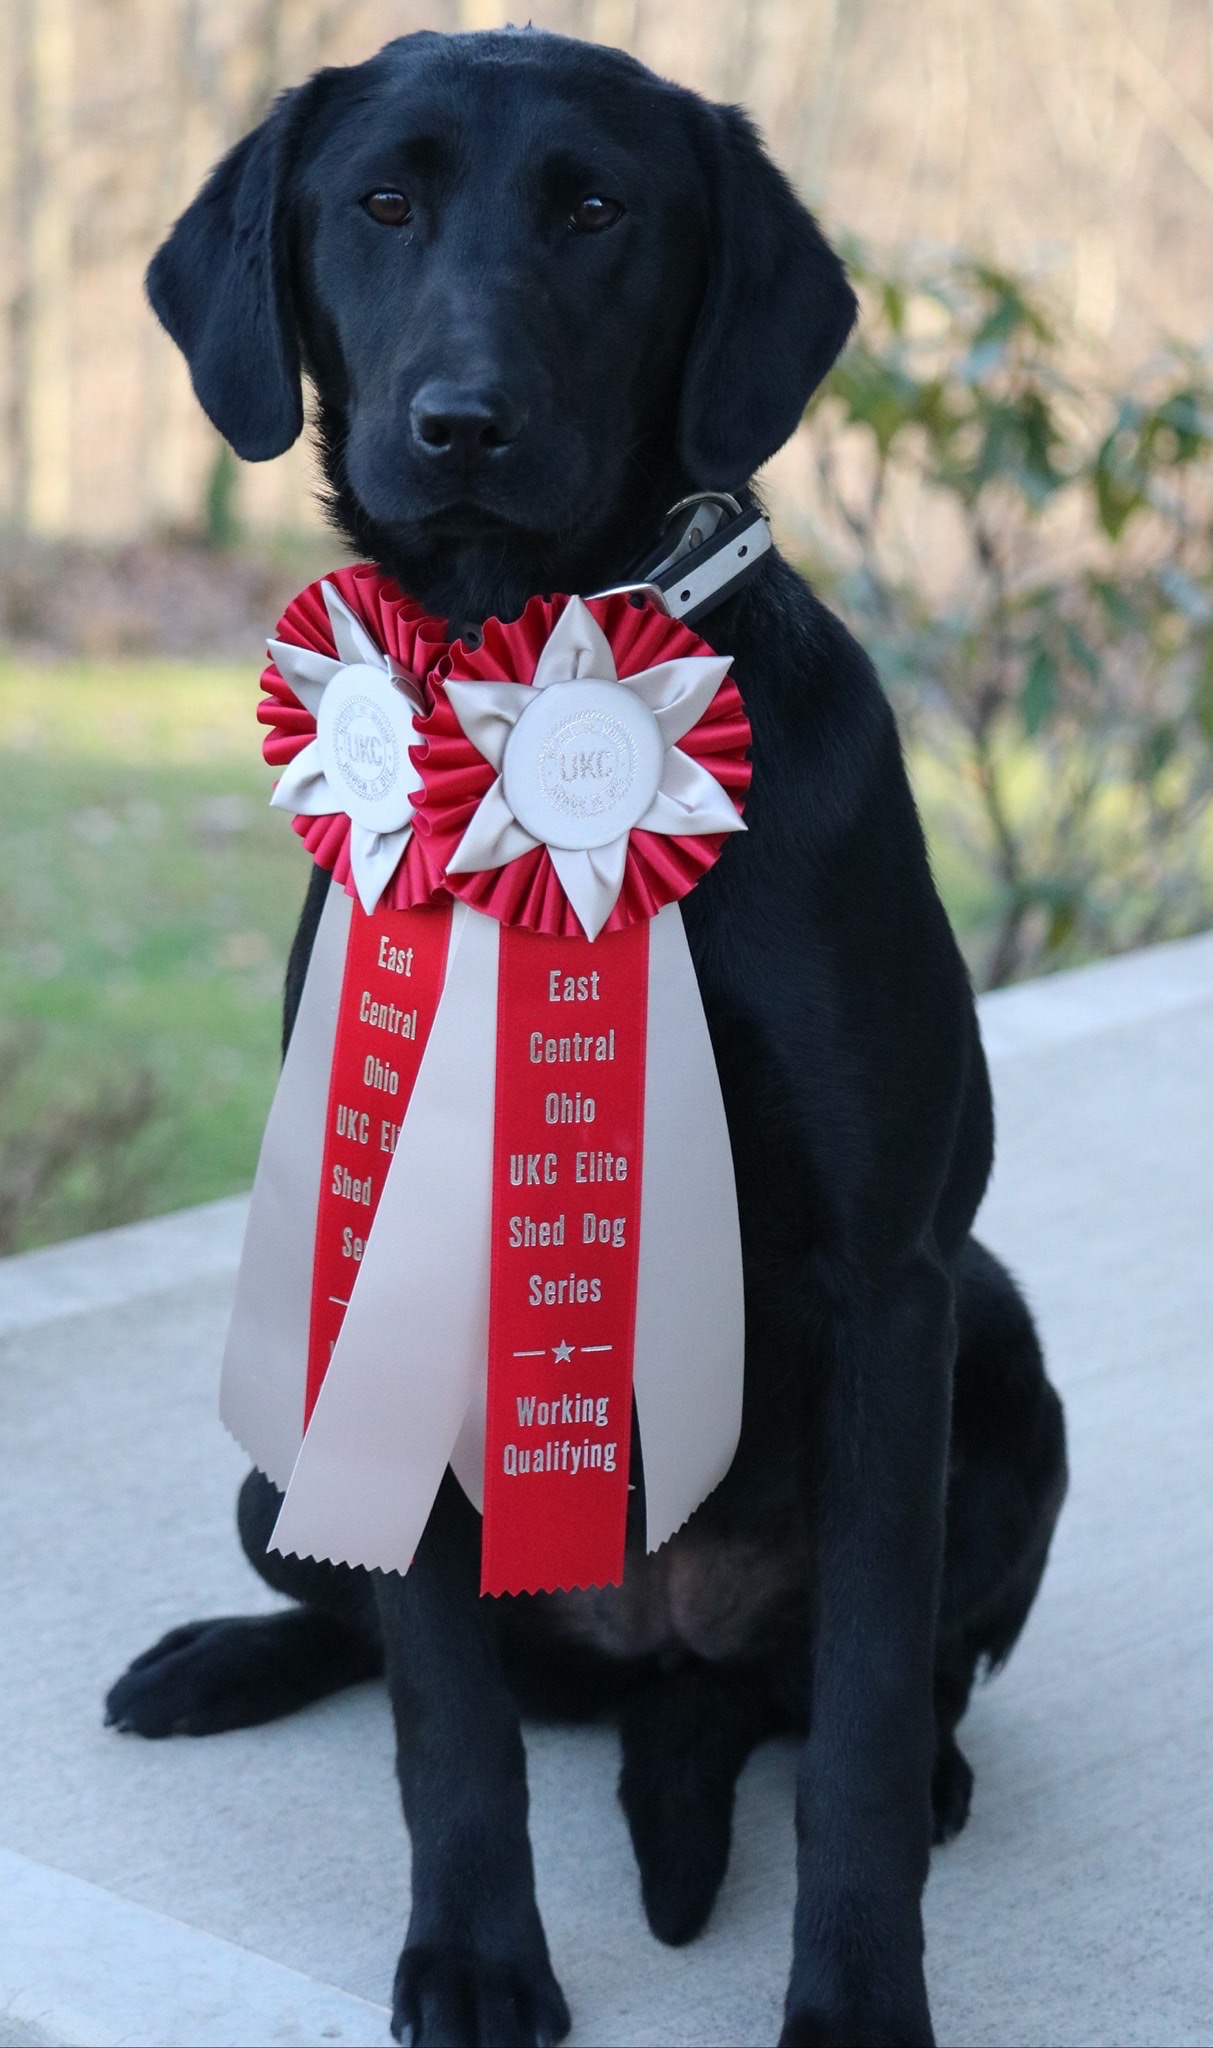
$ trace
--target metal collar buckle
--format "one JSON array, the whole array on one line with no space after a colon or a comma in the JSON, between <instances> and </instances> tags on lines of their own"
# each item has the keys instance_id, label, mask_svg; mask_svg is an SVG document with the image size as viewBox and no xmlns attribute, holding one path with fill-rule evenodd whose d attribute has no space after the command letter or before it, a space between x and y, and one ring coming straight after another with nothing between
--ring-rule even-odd
<instances>
[{"instance_id":1,"label":"metal collar buckle","mask_svg":"<svg viewBox=\"0 0 1213 2048\"><path fill-rule=\"evenodd\" d=\"M598 597L625 595L639 597L667 615L693 625L733 594L749 577L773 544L770 528L761 511L745 512L736 498L726 493L704 492L680 500L669 512L663 525L666 532L680 513L689 512L673 545L637 580L594 593Z\"/></svg>"}]
</instances>

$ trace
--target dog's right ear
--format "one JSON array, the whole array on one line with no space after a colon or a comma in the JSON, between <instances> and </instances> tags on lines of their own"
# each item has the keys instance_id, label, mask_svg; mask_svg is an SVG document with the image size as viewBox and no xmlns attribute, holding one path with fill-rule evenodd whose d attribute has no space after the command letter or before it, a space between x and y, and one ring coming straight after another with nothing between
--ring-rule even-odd
<instances>
[{"instance_id":1,"label":"dog's right ear","mask_svg":"<svg viewBox=\"0 0 1213 2048\"><path fill-rule=\"evenodd\" d=\"M211 420L239 457L256 462L282 454L299 437L303 424L299 344L290 295L283 197L288 136L304 88L283 95L263 123L223 158L152 259L145 281L152 308L188 361L195 395Z\"/></svg>"},{"instance_id":2,"label":"dog's right ear","mask_svg":"<svg viewBox=\"0 0 1213 2048\"><path fill-rule=\"evenodd\" d=\"M686 473L699 489L736 490L791 436L811 397L846 341L858 308L842 263L784 177L768 157L751 122L737 107L699 103L700 152L711 203L711 257L706 292L690 345L683 380L678 446Z\"/></svg>"}]
</instances>

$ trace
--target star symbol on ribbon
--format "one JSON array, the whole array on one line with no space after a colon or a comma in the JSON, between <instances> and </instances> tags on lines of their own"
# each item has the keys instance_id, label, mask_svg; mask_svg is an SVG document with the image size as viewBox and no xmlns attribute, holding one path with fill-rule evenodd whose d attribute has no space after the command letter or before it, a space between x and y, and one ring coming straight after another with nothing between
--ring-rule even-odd
<instances>
[{"instance_id":1,"label":"star symbol on ribbon","mask_svg":"<svg viewBox=\"0 0 1213 2048\"><path fill-rule=\"evenodd\" d=\"M302 816L325 816L343 812L350 818L350 862L354 883L364 910L370 915L394 874L411 833L411 796L422 780L409 755L413 716L425 708L417 682L393 657L385 653L327 579L320 585L337 652L335 659L316 650L280 640L268 641L268 653L296 696L317 721L317 735L286 765L270 800L272 805ZM377 706L396 740L398 760L389 803L364 803L335 770L331 723L326 718L326 695L340 680L348 703L350 691L362 690L362 702Z\"/></svg>"},{"instance_id":2,"label":"star symbol on ribbon","mask_svg":"<svg viewBox=\"0 0 1213 2048\"><path fill-rule=\"evenodd\" d=\"M732 657L703 655L671 659L632 675L619 677L609 642L583 600L571 598L540 654L531 684L449 679L445 691L464 734L497 772L447 866L451 874L497 868L538 846L545 846L562 887L588 939L596 938L620 897L632 829L676 836L728 833L746 829L723 785L677 745L702 717L728 674ZM587 774L598 774L601 784L583 795L569 789Z\"/></svg>"},{"instance_id":3,"label":"star symbol on ribbon","mask_svg":"<svg viewBox=\"0 0 1213 2048\"><path fill-rule=\"evenodd\" d=\"M563 1340L553 1348L554 1363L559 1364L569 1362L576 1348Z\"/></svg>"}]
</instances>

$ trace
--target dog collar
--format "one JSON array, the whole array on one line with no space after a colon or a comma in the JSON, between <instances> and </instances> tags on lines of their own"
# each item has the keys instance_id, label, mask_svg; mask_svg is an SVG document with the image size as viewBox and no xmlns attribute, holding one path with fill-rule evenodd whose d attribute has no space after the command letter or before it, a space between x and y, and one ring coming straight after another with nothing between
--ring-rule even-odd
<instances>
[{"instance_id":1,"label":"dog collar","mask_svg":"<svg viewBox=\"0 0 1213 2048\"><path fill-rule=\"evenodd\" d=\"M672 506L663 519L661 539L656 550L641 558L635 579L590 594L593 600L621 596L642 598L664 615L692 627L744 587L774 544L769 522L758 508L745 510L734 495L721 492L704 492L689 495ZM481 643L481 620L452 618L447 628L452 641L461 639L474 649Z\"/></svg>"},{"instance_id":2,"label":"dog collar","mask_svg":"<svg viewBox=\"0 0 1213 2048\"><path fill-rule=\"evenodd\" d=\"M702 492L680 499L666 514L660 548L640 568L637 579L594 594L600 597L622 595L642 597L663 613L691 627L744 587L774 544L770 526L759 509L745 510L733 495L721 492Z\"/></svg>"}]
</instances>

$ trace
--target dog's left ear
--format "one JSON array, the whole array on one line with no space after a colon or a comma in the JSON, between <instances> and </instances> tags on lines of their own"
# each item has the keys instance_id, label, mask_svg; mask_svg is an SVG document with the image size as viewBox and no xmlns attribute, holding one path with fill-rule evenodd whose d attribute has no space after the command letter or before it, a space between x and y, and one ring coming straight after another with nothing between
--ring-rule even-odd
<instances>
[{"instance_id":1,"label":"dog's left ear","mask_svg":"<svg viewBox=\"0 0 1213 2048\"><path fill-rule=\"evenodd\" d=\"M738 108L707 107L700 143L711 188L711 251L708 281L683 379L677 450L685 468L698 487L724 489L741 486L793 433L811 395L836 359L853 325L858 305L842 264L787 181L766 154L752 124Z\"/></svg>"}]
</instances>

